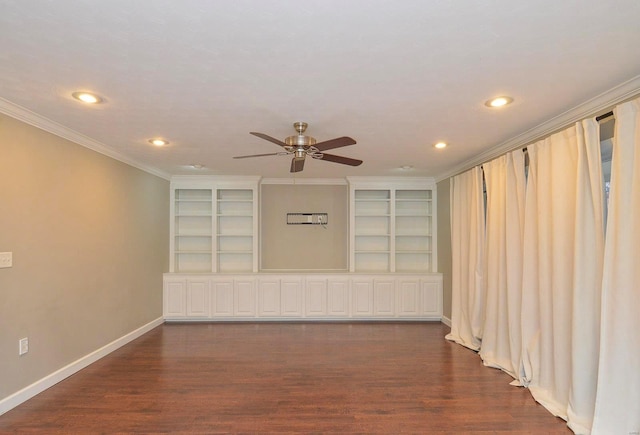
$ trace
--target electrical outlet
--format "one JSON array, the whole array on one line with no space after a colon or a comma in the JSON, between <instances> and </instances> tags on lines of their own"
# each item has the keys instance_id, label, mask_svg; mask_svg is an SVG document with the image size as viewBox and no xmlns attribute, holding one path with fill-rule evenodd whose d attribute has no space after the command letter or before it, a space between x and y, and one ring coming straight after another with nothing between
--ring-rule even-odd
<instances>
[{"instance_id":1,"label":"electrical outlet","mask_svg":"<svg viewBox=\"0 0 640 435\"><path fill-rule=\"evenodd\" d=\"M29 350L28 336L19 340L19 354L20 356L26 354Z\"/></svg>"},{"instance_id":2,"label":"electrical outlet","mask_svg":"<svg viewBox=\"0 0 640 435\"><path fill-rule=\"evenodd\" d=\"M0 268L11 268L12 266L12 252L0 252Z\"/></svg>"}]
</instances>

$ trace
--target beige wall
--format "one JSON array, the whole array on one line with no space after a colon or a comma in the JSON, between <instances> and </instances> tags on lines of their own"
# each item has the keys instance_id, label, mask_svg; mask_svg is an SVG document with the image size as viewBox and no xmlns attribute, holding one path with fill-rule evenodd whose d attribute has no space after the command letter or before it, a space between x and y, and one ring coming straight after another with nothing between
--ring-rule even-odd
<instances>
[{"instance_id":1,"label":"beige wall","mask_svg":"<svg viewBox=\"0 0 640 435\"><path fill-rule=\"evenodd\" d=\"M449 319L451 318L451 302L452 292L451 279L452 275L451 260L451 241L450 218L450 178L437 183L437 211L438 235L437 239L438 243L437 249L438 253L438 272L443 273L443 315Z\"/></svg>"},{"instance_id":2,"label":"beige wall","mask_svg":"<svg viewBox=\"0 0 640 435\"><path fill-rule=\"evenodd\" d=\"M348 185L303 185L263 184L261 188L261 248L262 270L270 269L287 270L346 270L348 266ZM328 213L328 224L325 229L319 225L286 225L286 213Z\"/></svg>"},{"instance_id":3,"label":"beige wall","mask_svg":"<svg viewBox=\"0 0 640 435\"><path fill-rule=\"evenodd\" d=\"M0 400L162 315L162 273L168 270L168 238L169 182L6 116L0 114L0 252L13 251L13 268L0 269ZM29 337L29 353L18 357L18 340Z\"/></svg>"}]
</instances>

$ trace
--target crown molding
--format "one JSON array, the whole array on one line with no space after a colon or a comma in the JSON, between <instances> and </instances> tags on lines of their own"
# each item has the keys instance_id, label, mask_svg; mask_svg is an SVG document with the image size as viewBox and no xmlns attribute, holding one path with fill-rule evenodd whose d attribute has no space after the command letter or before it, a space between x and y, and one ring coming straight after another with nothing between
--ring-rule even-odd
<instances>
[{"instance_id":1,"label":"crown molding","mask_svg":"<svg viewBox=\"0 0 640 435\"><path fill-rule=\"evenodd\" d=\"M80 133L18 105L0 97L0 112L6 115L59 137L70 141L128 165L164 179L169 180L171 175L154 167L143 164L110 148L106 145Z\"/></svg>"},{"instance_id":2,"label":"crown molding","mask_svg":"<svg viewBox=\"0 0 640 435\"><path fill-rule=\"evenodd\" d=\"M482 164L508 152L525 146L551 134L565 128L571 124L590 117L596 117L612 110L614 106L630 99L640 94L640 74L631 79L602 93L591 99L536 126L465 161L446 172L435 177L436 182L440 181L463 172L475 166Z\"/></svg>"}]
</instances>

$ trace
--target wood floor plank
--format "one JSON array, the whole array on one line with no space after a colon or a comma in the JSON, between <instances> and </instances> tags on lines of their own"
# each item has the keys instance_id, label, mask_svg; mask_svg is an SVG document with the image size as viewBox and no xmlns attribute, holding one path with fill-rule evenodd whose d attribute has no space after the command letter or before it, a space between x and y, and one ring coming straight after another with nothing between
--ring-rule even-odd
<instances>
[{"instance_id":1,"label":"wood floor plank","mask_svg":"<svg viewBox=\"0 0 640 435\"><path fill-rule=\"evenodd\" d=\"M196 323L192 324L164 324L0 417L0 433L32 432L39 433L417 433L570 434L564 421L554 417L534 401L527 390L508 385L512 378L500 371L484 367L476 353L443 339L449 329L440 323Z\"/></svg>"}]
</instances>

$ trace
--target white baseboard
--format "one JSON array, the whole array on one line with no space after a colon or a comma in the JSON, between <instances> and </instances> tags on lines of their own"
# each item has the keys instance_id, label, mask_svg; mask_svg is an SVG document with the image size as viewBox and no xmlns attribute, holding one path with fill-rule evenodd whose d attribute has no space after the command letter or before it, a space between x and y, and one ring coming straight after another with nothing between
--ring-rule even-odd
<instances>
[{"instance_id":1,"label":"white baseboard","mask_svg":"<svg viewBox=\"0 0 640 435\"><path fill-rule=\"evenodd\" d=\"M441 321L443 323L449 327L451 327L451 319L445 316L442 316Z\"/></svg>"},{"instance_id":2,"label":"white baseboard","mask_svg":"<svg viewBox=\"0 0 640 435\"><path fill-rule=\"evenodd\" d=\"M96 350L60 369L50 374L0 401L0 415L5 413L59 382L81 370L96 361L114 351L144 334L154 328L164 323L163 318L158 318Z\"/></svg>"}]
</instances>

